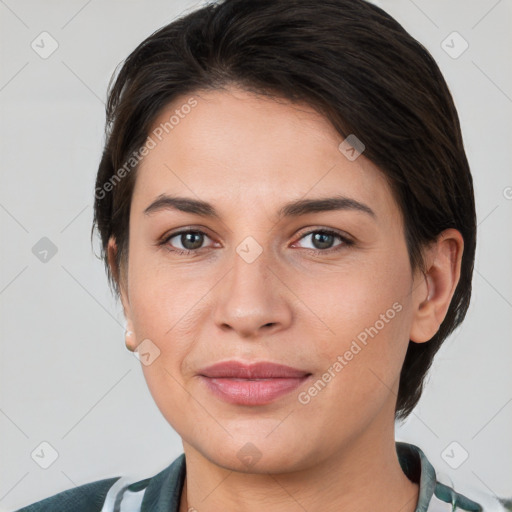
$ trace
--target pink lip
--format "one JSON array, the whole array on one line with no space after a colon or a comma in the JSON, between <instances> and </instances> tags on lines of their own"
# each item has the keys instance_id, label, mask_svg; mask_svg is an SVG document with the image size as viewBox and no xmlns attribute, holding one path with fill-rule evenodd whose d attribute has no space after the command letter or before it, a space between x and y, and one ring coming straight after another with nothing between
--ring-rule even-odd
<instances>
[{"instance_id":1,"label":"pink lip","mask_svg":"<svg viewBox=\"0 0 512 512\"><path fill-rule=\"evenodd\" d=\"M244 364L237 361L228 361L213 365L203 369L198 374L212 392L221 399L230 403L242 405L263 405L271 402L279 397L292 391L308 379L311 373L283 365L266 362L262 362L251 364Z\"/></svg>"}]
</instances>

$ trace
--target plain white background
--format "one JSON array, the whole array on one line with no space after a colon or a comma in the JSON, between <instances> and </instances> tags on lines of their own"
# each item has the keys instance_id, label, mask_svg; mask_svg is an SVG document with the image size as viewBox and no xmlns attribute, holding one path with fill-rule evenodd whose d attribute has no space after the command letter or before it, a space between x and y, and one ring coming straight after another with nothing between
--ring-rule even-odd
<instances>
[{"instance_id":1,"label":"plain white background","mask_svg":"<svg viewBox=\"0 0 512 512\"><path fill-rule=\"evenodd\" d=\"M0 224L2 237L0 270L1 357L0 362L0 511L11 510L68 488L102 478L124 475L142 479L157 473L182 452L181 440L159 413L147 389L138 360L125 349L123 312L109 292L96 240L93 252L90 241L95 176L102 148L106 88L114 68L147 36L185 11L201 5L193 1L47 0L0 0L1 72L0 76L1 142ZM472 304L465 322L446 342L437 356L422 400L405 424L397 426L396 438L420 446L442 477L451 480L460 492L473 489L512 498L512 269L512 237L509 230L512 211L511 133L512 93L512 5L511 1L383 0L377 2L432 52L446 78L459 111L467 153L474 177L479 227ZM50 443L59 457L45 470L30 456L43 450L48 464L52 451L41 442ZM34 253L45 236L56 247L44 263ZM49 57L40 56L54 44L59 46Z\"/></svg>"}]
</instances>

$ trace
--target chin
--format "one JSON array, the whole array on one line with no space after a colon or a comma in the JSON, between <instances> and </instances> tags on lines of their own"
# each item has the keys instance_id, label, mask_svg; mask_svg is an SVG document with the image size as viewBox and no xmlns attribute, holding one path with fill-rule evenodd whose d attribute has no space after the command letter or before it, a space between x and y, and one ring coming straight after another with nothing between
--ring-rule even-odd
<instances>
[{"instance_id":1,"label":"chin","mask_svg":"<svg viewBox=\"0 0 512 512\"><path fill-rule=\"evenodd\" d=\"M301 439L291 442L289 437L287 444L281 439L269 440L271 438L260 435L238 437L234 436L226 439L224 443L213 440L203 446L196 445L195 449L212 463L225 469L242 473L261 474L273 473L274 474L298 471L305 469L318 461L318 450L312 449L310 453L300 451L299 448L304 447L304 443Z\"/></svg>"}]
</instances>

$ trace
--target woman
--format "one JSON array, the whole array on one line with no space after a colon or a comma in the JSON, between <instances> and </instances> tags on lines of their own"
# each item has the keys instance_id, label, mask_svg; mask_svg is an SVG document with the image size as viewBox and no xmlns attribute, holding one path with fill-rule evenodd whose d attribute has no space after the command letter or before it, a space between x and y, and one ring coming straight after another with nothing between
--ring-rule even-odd
<instances>
[{"instance_id":1,"label":"woman","mask_svg":"<svg viewBox=\"0 0 512 512\"><path fill-rule=\"evenodd\" d=\"M98 481L59 494L21 510L124 511L219 511L364 510L415 511L482 510L482 504L437 481L435 470L419 447L394 441L394 421L408 417L421 396L424 378L440 345L463 320L470 302L476 235L473 187L455 107L445 81L430 54L384 11L362 0L229 0L202 8L163 27L140 44L126 60L109 92L106 142L96 181L94 226L99 230L110 285L122 302L127 323L126 346L138 355L152 396L165 418L182 438L184 453L158 475L136 483L117 478Z\"/></svg>"}]
</instances>

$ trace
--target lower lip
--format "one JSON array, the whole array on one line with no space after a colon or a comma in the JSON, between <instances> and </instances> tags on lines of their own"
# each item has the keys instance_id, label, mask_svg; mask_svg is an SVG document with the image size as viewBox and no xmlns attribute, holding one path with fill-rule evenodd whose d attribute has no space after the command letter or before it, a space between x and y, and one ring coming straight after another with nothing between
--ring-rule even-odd
<instances>
[{"instance_id":1,"label":"lower lip","mask_svg":"<svg viewBox=\"0 0 512 512\"><path fill-rule=\"evenodd\" d=\"M306 376L299 378L276 378L257 380L226 378L213 378L201 376L201 378L212 392L221 399L232 404L245 405L265 405L286 394L290 393L307 380L311 376Z\"/></svg>"}]
</instances>

